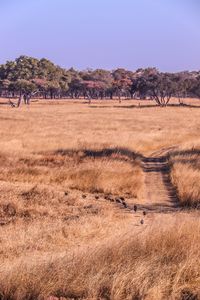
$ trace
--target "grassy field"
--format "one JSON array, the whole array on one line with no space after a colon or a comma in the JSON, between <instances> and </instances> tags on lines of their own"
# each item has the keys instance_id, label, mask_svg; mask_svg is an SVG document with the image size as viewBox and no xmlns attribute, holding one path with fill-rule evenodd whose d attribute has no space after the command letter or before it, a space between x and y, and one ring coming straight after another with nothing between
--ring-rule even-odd
<instances>
[{"instance_id":1,"label":"grassy field","mask_svg":"<svg viewBox=\"0 0 200 300\"><path fill-rule=\"evenodd\" d=\"M179 197L181 206L191 207L196 208L194 207L200 208L200 144L198 140L194 145L190 146L188 145L184 147L178 151L172 154L170 158L171 166L171 175L173 184L176 186Z\"/></svg>"},{"instance_id":2,"label":"grassy field","mask_svg":"<svg viewBox=\"0 0 200 300\"><path fill-rule=\"evenodd\" d=\"M200 299L200 239L199 234L200 226L198 206L200 202L200 115L199 100L183 100L191 106L177 107L175 100L172 106L161 108L153 105L148 101L93 101L90 105L85 101L62 100L37 101L28 106L23 106L18 109L5 105L6 100L2 99L0 109L0 272L0 299L13 300L50 299L54 297L68 299L102 299L131 300L144 299L148 300L175 299ZM149 174L144 172L143 162L146 158L158 156L159 151L165 153L171 184L176 190L178 202L178 209L172 207L171 211L147 210L147 215L143 214L144 208L152 204L147 196L146 178ZM139 207L136 213L133 209L135 204Z\"/></svg>"}]
</instances>

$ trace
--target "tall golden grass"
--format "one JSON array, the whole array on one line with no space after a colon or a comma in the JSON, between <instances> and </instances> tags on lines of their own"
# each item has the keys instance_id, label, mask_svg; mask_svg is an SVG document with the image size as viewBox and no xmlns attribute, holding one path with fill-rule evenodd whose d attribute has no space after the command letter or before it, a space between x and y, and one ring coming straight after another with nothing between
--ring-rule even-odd
<instances>
[{"instance_id":1,"label":"tall golden grass","mask_svg":"<svg viewBox=\"0 0 200 300\"><path fill-rule=\"evenodd\" d=\"M0 286L0 299L22 300L43 299L53 296L68 299L131 299L159 300L164 299L200 299L199 211L165 213L149 212L144 217L141 211L135 213L110 200L123 196L130 207L136 203L143 203L145 185L144 176L141 166L141 157L163 148L181 145L178 152L171 155L170 159L172 166L171 177L178 190L180 200L190 199L190 205L198 201L198 154L181 152L198 141L200 124L198 108L184 107L169 107L165 109L157 107L144 107L149 103L144 101L139 109L135 101L124 101L120 104L114 101L106 102L100 101L90 104L67 100L69 101L37 102L28 107L13 109L5 105L0 108ZM196 182L195 188L188 185L192 181ZM184 189L184 197L180 192ZM144 224L139 223L144 218Z\"/></svg>"},{"instance_id":2,"label":"tall golden grass","mask_svg":"<svg viewBox=\"0 0 200 300\"><path fill-rule=\"evenodd\" d=\"M125 149L111 148L100 150L88 150L84 149L80 150L59 150L52 153L47 153L43 152L39 154L20 157L13 159L13 156L0 155L1 163L1 167L0 180L16 182L23 182L41 184L61 185L67 188L77 189L93 193L95 192L102 193L110 193L114 194L127 193L133 196L137 197L142 190L143 176L138 158L136 154Z\"/></svg>"},{"instance_id":3,"label":"tall golden grass","mask_svg":"<svg viewBox=\"0 0 200 300\"><path fill-rule=\"evenodd\" d=\"M1 278L0 288L2 299L46 299L51 295L68 299L193 299L200 299L200 281L199 272L200 264L199 255L200 239L199 235L200 225L196 215L191 216L179 215L175 216L161 215L156 218L150 227L135 229L129 220L121 229L113 227L113 233L94 243L84 243L71 249L66 247L65 251L60 248L59 244L50 246L55 249L47 248L47 252L38 251L31 254L21 256L13 261L9 258L0 266ZM34 246L40 248L41 239Z\"/></svg>"},{"instance_id":4,"label":"tall golden grass","mask_svg":"<svg viewBox=\"0 0 200 300\"><path fill-rule=\"evenodd\" d=\"M197 146L191 146L178 151L174 154L171 155L170 161L172 166L171 170L171 174L172 182L177 189L178 194L181 205L195 208L196 207L200 207L200 147L196 145Z\"/></svg>"}]
</instances>

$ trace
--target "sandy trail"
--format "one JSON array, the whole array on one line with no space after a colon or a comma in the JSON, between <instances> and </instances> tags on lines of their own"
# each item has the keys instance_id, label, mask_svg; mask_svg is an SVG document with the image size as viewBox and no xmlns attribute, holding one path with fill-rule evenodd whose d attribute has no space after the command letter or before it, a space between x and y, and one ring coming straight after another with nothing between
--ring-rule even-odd
<instances>
[{"instance_id":1,"label":"sandy trail","mask_svg":"<svg viewBox=\"0 0 200 300\"><path fill-rule=\"evenodd\" d=\"M134 205L129 205L128 208L133 214L137 224L142 221L146 224L154 218L155 214L172 213L180 211L179 203L175 187L172 185L170 178L170 168L168 158L170 151L174 150L177 147L173 147L169 148L165 148L158 151L152 153L146 157L143 157L142 162L142 166L145 176L145 187L144 200L142 204L141 203L135 204L137 206L137 210L138 211L134 212ZM147 216L143 215L144 211Z\"/></svg>"},{"instance_id":2,"label":"sandy trail","mask_svg":"<svg viewBox=\"0 0 200 300\"><path fill-rule=\"evenodd\" d=\"M149 156L143 159L142 164L143 170L145 174L145 197L146 201L144 205L146 209L158 212L167 212L174 211L178 209L178 199L177 195L176 190L171 182L170 177L170 169L168 159L168 155L170 151L175 148L167 148L153 153Z\"/></svg>"}]
</instances>

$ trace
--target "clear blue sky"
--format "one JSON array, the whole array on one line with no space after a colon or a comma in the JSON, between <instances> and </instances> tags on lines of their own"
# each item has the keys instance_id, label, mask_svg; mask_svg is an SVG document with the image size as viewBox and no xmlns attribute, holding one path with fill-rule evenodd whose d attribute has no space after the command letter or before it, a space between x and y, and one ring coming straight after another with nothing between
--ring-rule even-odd
<instances>
[{"instance_id":1,"label":"clear blue sky","mask_svg":"<svg viewBox=\"0 0 200 300\"><path fill-rule=\"evenodd\" d=\"M74 67L78 69L93 68L100 68L113 69L117 67L122 67L132 70L142 67L154 66L163 71L171 71L200 69L200 0L0 0L0 63L13 59L22 54L39 58L45 57L64 67Z\"/></svg>"}]
</instances>

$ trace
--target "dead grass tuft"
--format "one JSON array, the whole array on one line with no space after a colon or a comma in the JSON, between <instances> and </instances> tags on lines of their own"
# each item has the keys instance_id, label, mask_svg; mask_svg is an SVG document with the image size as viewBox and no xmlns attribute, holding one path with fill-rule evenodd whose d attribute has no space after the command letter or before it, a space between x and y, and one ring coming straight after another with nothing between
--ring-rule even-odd
<instances>
[{"instance_id":1,"label":"dead grass tuft","mask_svg":"<svg viewBox=\"0 0 200 300\"><path fill-rule=\"evenodd\" d=\"M181 205L195 208L200 206L200 183L199 185L200 179L200 152L199 148L193 148L193 147L186 150L179 151L172 155L170 160L172 165L171 173L172 183L176 186Z\"/></svg>"}]
</instances>

